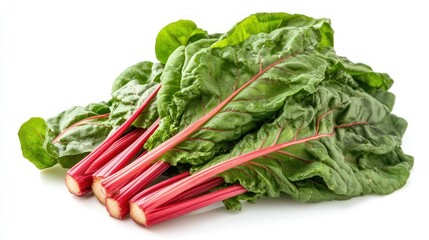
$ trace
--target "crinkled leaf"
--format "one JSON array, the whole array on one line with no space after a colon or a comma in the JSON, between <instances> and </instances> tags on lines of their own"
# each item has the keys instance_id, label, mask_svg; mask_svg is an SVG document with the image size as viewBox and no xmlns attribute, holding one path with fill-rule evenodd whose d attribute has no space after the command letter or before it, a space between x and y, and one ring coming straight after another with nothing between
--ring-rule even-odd
<instances>
[{"instance_id":1,"label":"crinkled leaf","mask_svg":"<svg viewBox=\"0 0 429 240\"><path fill-rule=\"evenodd\" d=\"M64 130L68 127L77 122L86 118L95 116L105 114L110 112L110 106L106 103L102 102L100 103L96 103L90 104L85 107L78 106L72 107L46 120L48 127L55 137Z\"/></svg>"},{"instance_id":2,"label":"crinkled leaf","mask_svg":"<svg viewBox=\"0 0 429 240\"><path fill-rule=\"evenodd\" d=\"M148 82L159 82L159 78L163 70L163 65L159 63L154 63L147 61L143 61L129 67L120 74L115 80L112 86L112 93L119 89L131 81L134 80L141 84L144 84Z\"/></svg>"},{"instance_id":3,"label":"crinkled leaf","mask_svg":"<svg viewBox=\"0 0 429 240\"><path fill-rule=\"evenodd\" d=\"M175 109L173 97L176 92L180 91L181 87L182 68L189 63L194 55L199 51L210 46L217 39L202 39L185 47L183 46L176 49L167 62L165 70L161 78L162 86L157 95L157 104L159 116L164 119L160 124L162 129L172 127L168 132L175 131L177 128L169 122L170 118L168 116L176 113L168 109ZM157 139L158 142L162 142L166 140L171 136L163 131L159 131L154 133L153 139Z\"/></svg>"},{"instance_id":4,"label":"crinkled leaf","mask_svg":"<svg viewBox=\"0 0 429 240\"><path fill-rule=\"evenodd\" d=\"M388 74L384 73L377 73L373 71L370 67L362 63L353 63L346 58L337 56L332 50L326 54L331 62L332 66L329 71L333 76L330 77L335 77L344 79L344 81L349 81L348 84L358 85L363 89L370 92L376 90L387 90L393 85L393 81Z\"/></svg>"},{"instance_id":5,"label":"crinkled leaf","mask_svg":"<svg viewBox=\"0 0 429 240\"><path fill-rule=\"evenodd\" d=\"M39 117L33 117L24 123L20 128L18 134L21 145L22 154L26 158L38 168L43 169L51 167L57 164L57 156L49 154L44 147L45 137L47 129L46 123L44 119Z\"/></svg>"},{"instance_id":6,"label":"crinkled leaf","mask_svg":"<svg viewBox=\"0 0 429 240\"><path fill-rule=\"evenodd\" d=\"M133 66L126 70L115 82L114 88L125 84L112 94L112 99L107 103L98 103L90 104L85 107L72 107L47 120L44 126L39 118L23 124L20 131L20 137L24 156L34 163L37 167L42 168L53 166L58 162L63 168L70 168L87 155L107 137L111 131L123 123L147 97L154 89L159 79L159 73L162 69L159 64L157 66L148 62L144 62ZM145 128L151 125L158 117L156 104L154 100L148 107L136 120L133 125L137 127L141 127ZM41 144L32 146L32 139L36 139L36 131L40 132L41 129L45 129L42 135L43 142ZM25 129L26 137L21 137ZM33 125L38 123L38 128Z\"/></svg>"},{"instance_id":7,"label":"crinkled leaf","mask_svg":"<svg viewBox=\"0 0 429 240\"><path fill-rule=\"evenodd\" d=\"M333 50L330 50L325 53L330 63L330 66L327 71L327 78L341 82L357 90L365 91L392 110L395 100L395 95L387 91L392 85L393 81L388 74L375 72L368 66L362 63L354 63L350 61L345 57L337 56Z\"/></svg>"},{"instance_id":8,"label":"crinkled leaf","mask_svg":"<svg viewBox=\"0 0 429 240\"><path fill-rule=\"evenodd\" d=\"M202 38L209 38L207 32L197 27L195 23L189 20L180 20L169 24L160 30L158 34L156 39L155 50L156 56L159 61L164 64L166 63L169 57L177 48L181 46L185 46L192 42L196 41Z\"/></svg>"},{"instance_id":9,"label":"crinkled leaf","mask_svg":"<svg viewBox=\"0 0 429 240\"><path fill-rule=\"evenodd\" d=\"M226 202L226 207L233 209L240 209L240 200L253 200L262 196L277 197L284 193L299 201L310 202L339 199L345 199L366 194L388 194L403 186L406 182L413 164L413 158L403 153L400 146L402 136L407 126L406 121L390 113L390 109L367 93L353 89L337 82L324 81L313 94L305 93L298 94L288 99L282 111L276 119L271 123L264 124L257 132L249 134L233 147L230 153L218 156L209 163L205 167L266 147L281 143L304 138L315 134L318 119L325 114L319 125L320 133L332 133L335 126L346 126L341 128L337 128L334 135L291 146L255 159L247 163L226 171L220 175L229 183L238 182L251 192Z\"/></svg>"},{"instance_id":10,"label":"crinkled leaf","mask_svg":"<svg viewBox=\"0 0 429 240\"><path fill-rule=\"evenodd\" d=\"M63 168L70 168L90 152L104 140L112 130L112 125L109 123L107 113L111 112L108 105L104 103L97 103L95 104L90 104L85 107L73 107L47 120L47 129L45 138L44 147L49 154L58 156L58 161ZM91 117L96 117L93 119L87 119Z\"/></svg>"},{"instance_id":11,"label":"crinkled leaf","mask_svg":"<svg viewBox=\"0 0 429 240\"><path fill-rule=\"evenodd\" d=\"M283 13L282 11L277 13L259 13L253 14L239 22L234 27L221 37L219 41L212 45L213 48L220 48L239 44L247 40L250 36L262 33L269 33L277 29L286 27L293 28L298 28L309 27L318 29L319 39L319 48L328 48L333 47L333 31L330 25L330 20L326 19L315 19L304 15Z\"/></svg>"},{"instance_id":12,"label":"crinkled leaf","mask_svg":"<svg viewBox=\"0 0 429 240\"><path fill-rule=\"evenodd\" d=\"M136 80L131 80L126 84L122 87L116 91L112 93L111 106L111 112L109 118L109 122L114 126L119 126L128 119L131 115L148 97L155 89L159 83L155 82L149 82L142 84ZM156 101L152 101L150 104L134 122L133 125L140 128L148 128L158 117Z\"/></svg>"},{"instance_id":13,"label":"crinkled leaf","mask_svg":"<svg viewBox=\"0 0 429 240\"><path fill-rule=\"evenodd\" d=\"M203 116L238 89L249 81L255 81L244 89L227 105L189 138L160 158L173 164L180 162L199 164L211 158L217 153L227 151L236 140L240 139L244 134L257 128L260 124L269 119L283 106L285 98L302 90L313 92L316 84L324 79L327 63L322 55L316 49L320 41L320 35L317 29L308 27L302 28L288 28L284 27L268 34L264 33L252 36L242 43L222 48L203 48L195 53L190 57L186 57L182 50L170 58L161 79L162 84L174 86L174 91L169 91L171 102L167 105L162 105L167 108L159 111L168 114L164 117L161 125L145 146L149 150L153 148L169 137L182 130Z\"/></svg>"}]
</instances>

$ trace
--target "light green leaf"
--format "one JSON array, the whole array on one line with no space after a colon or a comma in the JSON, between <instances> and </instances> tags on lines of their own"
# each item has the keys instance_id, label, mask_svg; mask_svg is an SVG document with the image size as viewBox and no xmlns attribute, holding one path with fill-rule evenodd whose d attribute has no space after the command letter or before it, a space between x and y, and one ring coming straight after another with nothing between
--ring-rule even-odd
<instances>
[{"instance_id":1,"label":"light green leaf","mask_svg":"<svg viewBox=\"0 0 429 240\"><path fill-rule=\"evenodd\" d=\"M269 33L277 29L286 27L291 28L297 28L310 27L318 30L319 36L319 48L329 48L333 47L333 31L330 25L330 20L326 19L316 19L298 14L291 14L280 12L275 13L259 13L253 14L239 22L234 27L221 37L219 41L212 45L213 48L222 48L226 46L231 46L239 44L243 42L251 36L261 33Z\"/></svg>"},{"instance_id":2,"label":"light green leaf","mask_svg":"<svg viewBox=\"0 0 429 240\"><path fill-rule=\"evenodd\" d=\"M155 49L156 56L159 61L164 64L166 63L169 57L177 48L181 46L185 46L200 39L209 37L207 32L197 27L195 23L189 20L180 20L169 24L161 29L157 36L156 40Z\"/></svg>"},{"instance_id":3,"label":"light green leaf","mask_svg":"<svg viewBox=\"0 0 429 240\"><path fill-rule=\"evenodd\" d=\"M159 82L159 78L163 70L163 65L159 63L154 63L147 61L143 61L129 67L120 74L115 80L112 86L112 93L125 85L129 82L133 80L137 81L138 83L143 84L150 82Z\"/></svg>"}]
</instances>

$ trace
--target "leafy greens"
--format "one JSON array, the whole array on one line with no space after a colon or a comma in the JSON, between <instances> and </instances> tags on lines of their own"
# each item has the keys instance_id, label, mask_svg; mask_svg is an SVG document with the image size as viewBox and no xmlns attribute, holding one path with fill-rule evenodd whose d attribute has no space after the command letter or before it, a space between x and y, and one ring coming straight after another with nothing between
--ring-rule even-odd
<instances>
[{"instance_id":1,"label":"leafy greens","mask_svg":"<svg viewBox=\"0 0 429 240\"><path fill-rule=\"evenodd\" d=\"M414 158L401 151L402 139L408 122L392 113L395 97L389 90L394 82L387 73L377 73L364 63L355 63L335 53L333 33L329 19L317 19L298 14L278 13L256 13L240 21L224 34L209 34L190 20L180 20L167 25L159 33L156 39L155 54L160 63L140 62L128 68L115 79L112 88L112 97L109 101L71 108L49 119L32 118L23 124L18 132L23 155L41 170L59 163L64 168L75 167L68 171L68 187L79 196L89 192L97 171L110 174L99 176L97 197L108 205L109 213L121 218L129 213L131 200L132 217L138 222L145 225L161 222L217 200L223 200L228 209L240 209L242 200L253 201L261 197L276 197L285 194L300 202L314 202L346 199L367 194L388 194L404 186L412 169ZM143 188L169 168L173 174L181 173L164 182L138 193ZM109 159L102 153L116 144L121 146L121 151L113 147ZM148 129L144 134L142 129L124 137L136 128Z\"/></svg>"},{"instance_id":2,"label":"leafy greens","mask_svg":"<svg viewBox=\"0 0 429 240\"><path fill-rule=\"evenodd\" d=\"M148 96L155 89L159 79L163 66L159 64L154 64L150 62L140 62L126 69L114 82L112 90L112 99L107 102L103 102L90 104L85 107L76 106L72 107L45 121L43 118L38 117L30 119L21 126L18 134L21 144L21 148L24 156L37 167L41 169L52 167L58 163L64 168L70 168L86 156L96 147L115 129L123 123ZM158 115L155 100L150 105L133 124L136 127L143 128L147 128L157 119Z\"/></svg>"}]
</instances>

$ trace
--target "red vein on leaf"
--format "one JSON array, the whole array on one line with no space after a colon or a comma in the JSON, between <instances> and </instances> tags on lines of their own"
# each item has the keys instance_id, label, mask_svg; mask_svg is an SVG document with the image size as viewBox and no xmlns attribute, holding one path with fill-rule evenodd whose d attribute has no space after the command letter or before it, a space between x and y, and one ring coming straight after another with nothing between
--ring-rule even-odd
<instances>
[{"instance_id":1,"label":"red vein on leaf","mask_svg":"<svg viewBox=\"0 0 429 240\"><path fill-rule=\"evenodd\" d=\"M323 138L335 136L336 129L355 126L358 125L367 124L368 120L363 122L354 122L347 124L338 125L333 127L332 132L328 133L315 133L312 135L298 139L289 141L246 153L246 154L234 157L226 161L216 164L197 172L192 175L162 189L157 192L150 201L143 203L139 207L144 211L148 210L150 211L155 209L159 206L173 198L178 194L200 184L210 178L228 170L249 162L257 158L261 157L288 147ZM324 114L321 116L325 116L328 114ZM318 121L319 125L320 121Z\"/></svg>"},{"instance_id":2,"label":"red vein on leaf","mask_svg":"<svg viewBox=\"0 0 429 240\"><path fill-rule=\"evenodd\" d=\"M189 141L203 141L211 143L215 143L212 141L207 139L197 138L189 138L185 140L182 142Z\"/></svg>"},{"instance_id":3,"label":"red vein on leaf","mask_svg":"<svg viewBox=\"0 0 429 240\"><path fill-rule=\"evenodd\" d=\"M301 122L301 124L299 128L297 130L294 136L293 140L296 140L301 130L304 123L304 118ZM318 129L317 128L316 133L318 133Z\"/></svg>"},{"instance_id":4,"label":"red vein on leaf","mask_svg":"<svg viewBox=\"0 0 429 240\"><path fill-rule=\"evenodd\" d=\"M106 118L109 116L109 113L105 113L107 114L104 114L88 117L81 120L71 125L65 129L55 138L52 141L53 144L59 141L60 138L65 134L74 128L78 126L80 126L88 123L92 121L93 120L97 119Z\"/></svg>"},{"instance_id":5,"label":"red vein on leaf","mask_svg":"<svg viewBox=\"0 0 429 240\"><path fill-rule=\"evenodd\" d=\"M275 160L280 166L283 166L283 162L279 159L275 157L271 156L270 157L267 153L267 155L264 155L263 157Z\"/></svg>"},{"instance_id":6,"label":"red vein on leaf","mask_svg":"<svg viewBox=\"0 0 429 240\"><path fill-rule=\"evenodd\" d=\"M147 153L141 160L133 162L118 172L107 178L102 181L102 189L105 193L117 191L117 188L130 180L130 176L134 176L140 174L151 164L152 164L164 154L173 148L175 148L178 144L186 139L198 130L204 129L203 126L226 106L240 93L244 90L275 66L295 55L291 55L279 59L262 69L262 62L260 62L260 67L259 72L252 77L235 91L222 101L220 101L218 105L212 109L206 114L169 139ZM205 130L220 131L217 129L205 128ZM220 132L229 132L224 130L223 130Z\"/></svg>"},{"instance_id":7,"label":"red vein on leaf","mask_svg":"<svg viewBox=\"0 0 429 240\"><path fill-rule=\"evenodd\" d=\"M277 144L281 133L282 133L283 129L283 126L279 128L278 133L277 133L272 145L273 145Z\"/></svg>"},{"instance_id":8,"label":"red vein on leaf","mask_svg":"<svg viewBox=\"0 0 429 240\"><path fill-rule=\"evenodd\" d=\"M248 164L251 165L252 165L262 168L268 172L275 177L278 178L274 172L272 171L267 167L263 165L253 161L249 161ZM260 174L256 171L255 171L257 174L264 178L264 176Z\"/></svg>"},{"instance_id":9,"label":"red vein on leaf","mask_svg":"<svg viewBox=\"0 0 429 240\"><path fill-rule=\"evenodd\" d=\"M268 136L266 136L262 141L260 145L259 145L257 149L261 149L262 147L265 143L268 138Z\"/></svg>"},{"instance_id":10,"label":"red vein on leaf","mask_svg":"<svg viewBox=\"0 0 429 240\"><path fill-rule=\"evenodd\" d=\"M262 59L259 51L258 56L259 68L259 72L261 72L263 67L262 64Z\"/></svg>"},{"instance_id":11,"label":"red vein on leaf","mask_svg":"<svg viewBox=\"0 0 429 240\"><path fill-rule=\"evenodd\" d=\"M286 74L291 74L292 72L284 68L277 66L275 67L274 68L279 70Z\"/></svg>"},{"instance_id":12,"label":"red vein on leaf","mask_svg":"<svg viewBox=\"0 0 429 240\"><path fill-rule=\"evenodd\" d=\"M236 99L230 102L239 102L248 101L252 101L265 100L269 98L267 97L262 97L258 98L246 98Z\"/></svg>"},{"instance_id":13,"label":"red vein on leaf","mask_svg":"<svg viewBox=\"0 0 429 240\"><path fill-rule=\"evenodd\" d=\"M250 114L247 112L243 112L243 111L228 109L227 111L226 109L219 112L220 113L226 113L230 112L235 113L246 114Z\"/></svg>"},{"instance_id":14,"label":"red vein on leaf","mask_svg":"<svg viewBox=\"0 0 429 240\"><path fill-rule=\"evenodd\" d=\"M231 129L219 129L204 127L199 129L202 130L212 131L219 132L232 132L236 130Z\"/></svg>"},{"instance_id":15,"label":"red vein on leaf","mask_svg":"<svg viewBox=\"0 0 429 240\"><path fill-rule=\"evenodd\" d=\"M201 96L201 99L199 100L201 100L202 114L203 115L207 114L206 113L205 105L203 100L203 96Z\"/></svg>"},{"instance_id":16,"label":"red vein on leaf","mask_svg":"<svg viewBox=\"0 0 429 240\"><path fill-rule=\"evenodd\" d=\"M186 152L188 153L191 151L187 150L186 150L178 148L171 148L170 151Z\"/></svg>"},{"instance_id":17,"label":"red vein on leaf","mask_svg":"<svg viewBox=\"0 0 429 240\"><path fill-rule=\"evenodd\" d=\"M288 152L282 150L279 150L275 152L278 153L292 157L305 162L307 163L311 163L312 161L305 159L301 157Z\"/></svg>"},{"instance_id":18,"label":"red vein on leaf","mask_svg":"<svg viewBox=\"0 0 429 240\"><path fill-rule=\"evenodd\" d=\"M233 171L236 170L240 172L250 178L251 176L248 172L242 169L242 168L246 167L244 165L240 165L240 166L235 167L237 168L229 169Z\"/></svg>"},{"instance_id":19,"label":"red vein on leaf","mask_svg":"<svg viewBox=\"0 0 429 240\"><path fill-rule=\"evenodd\" d=\"M319 133L320 121L335 109L330 109L330 110L321 115L317 120L316 124L316 128L315 130L316 134Z\"/></svg>"},{"instance_id":20,"label":"red vein on leaf","mask_svg":"<svg viewBox=\"0 0 429 240\"><path fill-rule=\"evenodd\" d=\"M237 73L235 81L233 88L233 91L236 91L237 86L240 76L240 68L238 64L236 65L237 69Z\"/></svg>"}]
</instances>

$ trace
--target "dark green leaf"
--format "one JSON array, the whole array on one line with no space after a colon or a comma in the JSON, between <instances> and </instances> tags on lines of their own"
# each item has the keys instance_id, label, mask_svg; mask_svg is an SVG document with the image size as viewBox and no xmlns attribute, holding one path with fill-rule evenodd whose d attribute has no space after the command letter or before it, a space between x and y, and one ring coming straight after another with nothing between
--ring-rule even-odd
<instances>
[{"instance_id":1,"label":"dark green leaf","mask_svg":"<svg viewBox=\"0 0 429 240\"><path fill-rule=\"evenodd\" d=\"M262 196L277 197L284 193L299 201L310 202L345 199L366 194L388 194L402 187L407 181L413 162L413 158L403 153L400 146L402 136L407 126L406 121L390 113L389 109L370 95L333 81L324 81L313 94L299 94L289 98L283 109L282 113L271 123L264 124L257 132L249 134L236 144L230 153L222 155L212 160L206 167L259 149L277 144L307 137L314 135L318 125L321 133L332 133L335 127L348 124L348 127L337 128L334 135L291 146L255 159L238 167L226 171L220 175L229 183L238 182L255 195L249 199L249 194L232 200L226 205L230 208L239 208L237 199L253 200ZM324 118L317 124L319 118L325 114Z\"/></svg>"},{"instance_id":2,"label":"dark green leaf","mask_svg":"<svg viewBox=\"0 0 429 240\"><path fill-rule=\"evenodd\" d=\"M166 115L163 119L161 125L145 146L149 151L153 148L202 117L246 83L255 80L252 84L245 88L228 104L187 140L178 145L161 158L173 164L180 162L199 164L211 158L216 154L227 150L239 139L248 132L258 128L261 123L273 117L283 105L285 98L302 90L310 92L314 91L315 85L324 79L328 64L324 56L316 50L320 40L318 31L313 28L289 28L285 27L274 31L268 34L264 33L253 35L241 44L219 48L207 48L202 43L199 51L193 50L188 52L191 56L186 54L186 48L179 48L170 58L161 79L163 86L167 86L168 90L160 92L163 99L159 106L159 112ZM266 67L267 71L261 74Z\"/></svg>"},{"instance_id":3,"label":"dark green leaf","mask_svg":"<svg viewBox=\"0 0 429 240\"><path fill-rule=\"evenodd\" d=\"M392 85L393 81L388 74L384 73L379 73L375 72L368 66L362 63L353 63L346 58L337 56L332 50L326 54L331 62L332 67L327 71L336 75L330 77L336 77L344 79L344 81L353 81L348 83L349 84L357 85L366 91L372 93L373 91L382 90L384 91L389 89Z\"/></svg>"},{"instance_id":4,"label":"dark green leaf","mask_svg":"<svg viewBox=\"0 0 429 240\"><path fill-rule=\"evenodd\" d=\"M50 154L58 156L58 161L62 167L67 168L71 167L90 152L104 140L112 130L112 126L107 115L109 113L110 109L108 105L104 103L97 103L82 107L72 107L47 120L47 126L48 126L45 138L44 147Z\"/></svg>"}]
</instances>

